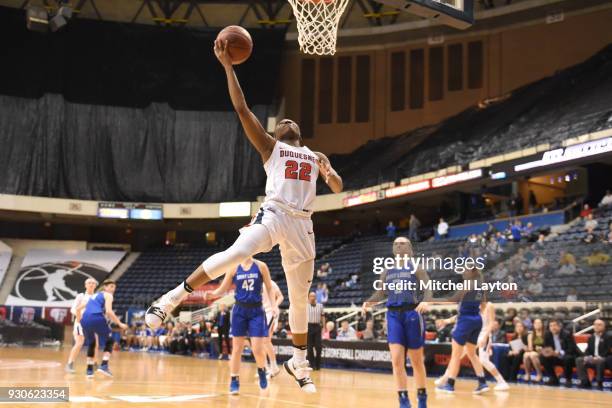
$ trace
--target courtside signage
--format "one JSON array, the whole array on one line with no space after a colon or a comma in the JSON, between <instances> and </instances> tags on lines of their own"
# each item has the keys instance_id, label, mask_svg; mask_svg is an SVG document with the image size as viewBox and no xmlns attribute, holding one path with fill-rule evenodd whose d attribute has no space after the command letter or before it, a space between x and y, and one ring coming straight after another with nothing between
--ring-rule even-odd
<instances>
[{"instance_id":1,"label":"courtside signage","mask_svg":"<svg viewBox=\"0 0 612 408\"><path fill-rule=\"evenodd\" d=\"M612 152L612 137L599 140L578 144L564 148L555 149L545 152L540 160L525 163L514 166L515 171L522 171L534 168L547 166L555 164L592 156L604 153Z\"/></svg>"}]
</instances>

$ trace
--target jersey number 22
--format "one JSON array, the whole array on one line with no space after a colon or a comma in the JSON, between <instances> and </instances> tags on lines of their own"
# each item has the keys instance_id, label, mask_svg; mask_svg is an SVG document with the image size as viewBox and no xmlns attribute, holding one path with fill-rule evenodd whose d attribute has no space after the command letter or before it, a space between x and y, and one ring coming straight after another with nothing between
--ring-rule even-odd
<instances>
[{"instance_id":1,"label":"jersey number 22","mask_svg":"<svg viewBox=\"0 0 612 408\"><path fill-rule=\"evenodd\" d=\"M304 181L311 181L311 177L312 167L310 163L304 162L299 163L299 173L298 170L298 163L293 160L286 160L285 177L287 179L298 179Z\"/></svg>"}]
</instances>

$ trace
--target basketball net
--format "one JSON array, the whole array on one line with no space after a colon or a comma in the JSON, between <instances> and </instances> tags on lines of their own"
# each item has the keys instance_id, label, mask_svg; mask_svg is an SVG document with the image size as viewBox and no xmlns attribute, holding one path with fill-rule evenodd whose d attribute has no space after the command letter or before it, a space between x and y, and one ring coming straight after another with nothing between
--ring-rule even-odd
<instances>
[{"instance_id":1,"label":"basketball net","mask_svg":"<svg viewBox=\"0 0 612 408\"><path fill-rule=\"evenodd\" d=\"M308 54L325 55L334 55L336 51L337 32L340 19L348 3L348 0L288 0L292 7L294 15L297 21L298 39L301 51Z\"/></svg>"}]
</instances>

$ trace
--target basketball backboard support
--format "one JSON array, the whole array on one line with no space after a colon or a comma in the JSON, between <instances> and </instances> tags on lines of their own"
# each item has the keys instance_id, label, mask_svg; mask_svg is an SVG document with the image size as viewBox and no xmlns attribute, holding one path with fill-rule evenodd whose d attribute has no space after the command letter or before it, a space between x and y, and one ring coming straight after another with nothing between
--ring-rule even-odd
<instances>
[{"instance_id":1,"label":"basketball backboard support","mask_svg":"<svg viewBox=\"0 0 612 408\"><path fill-rule=\"evenodd\" d=\"M474 24L474 8L473 0L374 0L380 3L423 17L432 19L440 22L445 25L460 29L465 29Z\"/></svg>"}]
</instances>

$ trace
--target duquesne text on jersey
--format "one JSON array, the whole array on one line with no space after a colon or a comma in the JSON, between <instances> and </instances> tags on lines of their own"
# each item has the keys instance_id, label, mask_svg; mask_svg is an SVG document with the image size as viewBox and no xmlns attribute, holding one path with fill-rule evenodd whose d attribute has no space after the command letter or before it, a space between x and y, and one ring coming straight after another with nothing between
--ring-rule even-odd
<instances>
[{"instance_id":1,"label":"duquesne text on jersey","mask_svg":"<svg viewBox=\"0 0 612 408\"><path fill-rule=\"evenodd\" d=\"M279 153L281 158L286 157L294 158L316 162L316 158L314 156L307 154L299 152L291 151L293 150L280 149Z\"/></svg>"},{"instance_id":2,"label":"duquesne text on jersey","mask_svg":"<svg viewBox=\"0 0 612 408\"><path fill-rule=\"evenodd\" d=\"M491 292L498 291L514 291L518 290L518 285L514 282L502 282L498 281L490 282L482 282L475 280L466 280L459 282L455 282L451 280L437 280L433 279L426 281L421 280L417 282L411 281L404 281L384 282L380 279L373 282L373 288L376 290L391 291L395 292L420 290L421 291L427 290L436 291L453 291L474 290Z\"/></svg>"}]
</instances>

